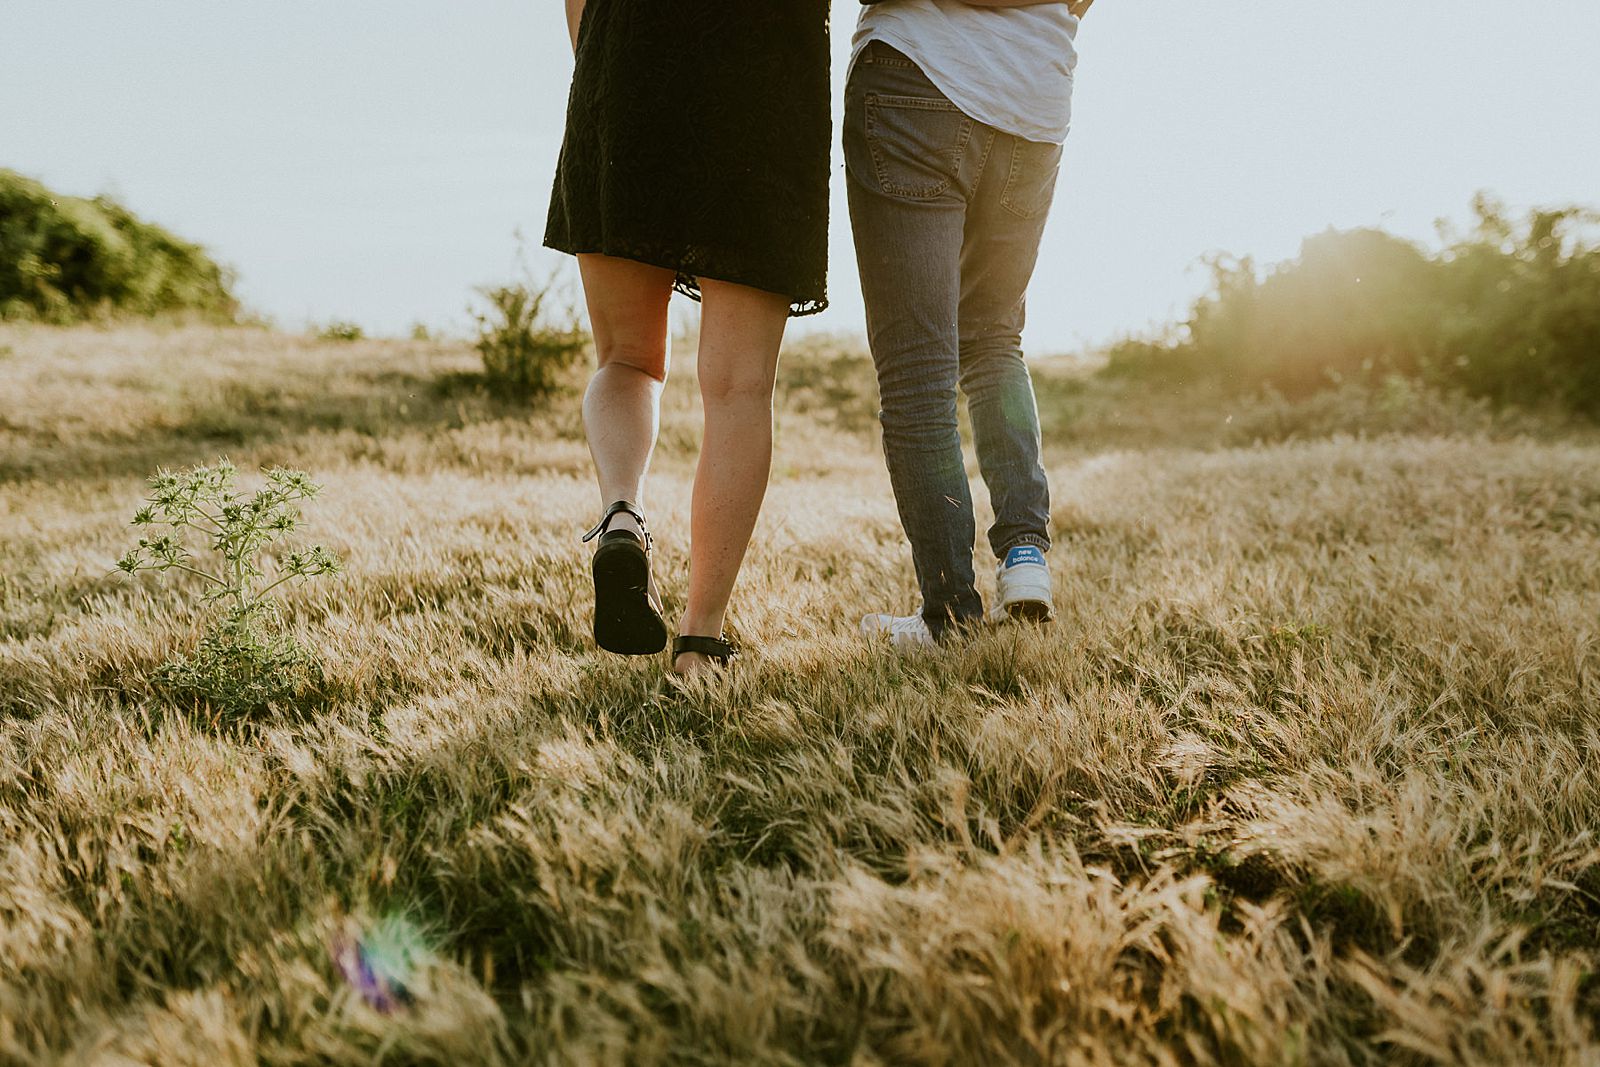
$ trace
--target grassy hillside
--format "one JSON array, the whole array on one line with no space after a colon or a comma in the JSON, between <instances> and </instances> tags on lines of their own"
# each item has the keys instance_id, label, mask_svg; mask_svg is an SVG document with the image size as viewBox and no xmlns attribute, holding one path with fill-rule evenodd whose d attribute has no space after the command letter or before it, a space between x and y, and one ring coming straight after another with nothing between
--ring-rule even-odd
<instances>
[{"instance_id":1,"label":"grassy hillside","mask_svg":"<svg viewBox=\"0 0 1600 1067\"><path fill-rule=\"evenodd\" d=\"M751 655L726 685L664 690L661 663L600 656L588 639L585 529L597 507L574 403L529 413L447 382L476 365L472 351L429 342L323 343L246 330L58 330L0 327L7 402L0 410L0 1062L25 1064L716 1063L809 1064L1591 1064L1600 1059L1600 440L1424 394L1348 393L1301 408L1041 373L1056 510L1059 622L1049 629L1001 628L941 657L899 660L853 636L861 612L911 606L915 594L872 428L866 364L844 347L790 353L776 479L734 612ZM325 686L307 710L225 730L152 698L145 679L195 635L187 586L110 576L150 470L226 454L241 466L303 466L325 485L304 531L345 557L343 576L289 594L292 626L324 658ZM691 360L670 391L652 508L666 599L681 603L695 425ZM357 949L408 993L365 998L350 977Z\"/></svg>"}]
</instances>

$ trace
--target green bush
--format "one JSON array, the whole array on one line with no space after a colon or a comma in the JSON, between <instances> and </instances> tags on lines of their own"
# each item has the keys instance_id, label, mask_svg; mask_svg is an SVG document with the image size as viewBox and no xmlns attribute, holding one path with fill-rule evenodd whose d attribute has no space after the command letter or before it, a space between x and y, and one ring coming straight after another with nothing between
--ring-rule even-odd
<instances>
[{"instance_id":1,"label":"green bush","mask_svg":"<svg viewBox=\"0 0 1600 1067\"><path fill-rule=\"evenodd\" d=\"M1212 261L1216 298L1198 304L1188 325L1192 342L1227 377L1251 384L1264 383L1295 396L1353 376L1414 372L1427 354L1437 310L1430 295L1439 288L1431 274L1435 266L1416 245L1378 230L1323 233L1304 242L1299 259L1258 281L1251 261Z\"/></svg>"},{"instance_id":2,"label":"green bush","mask_svg":"<svg viewBox=\"0 0 1600 1067\"><path fill-rule=\"evenodd\" d=\"M345 342L352 342L362 340L365 336L364 331L359 324L343 320L335 320L328 323L317 331L317 338L324 341Z\"/></svg>"},{"instance_id":3,"label":"green bush","mask_svg":"<svg viewBox=\"0 0 1600 1067\"><path fill-rule=\"evenodd\" d=\"M554 286L516 282L480 290L488 309L472 311L478 329L474 347L482 358L484 377L494 389L517 398L539 397L553 392L588 345L588 338L571 307L555 313L549 308Z\"/></svg>"},{"instance_id":4,"label":"green bush","mask_svg":"<svg viewBox=\"0 0 1600 1067\"><path fill-rule=\"evenodd\" d=\"M1191 346L1138 338L1124 338L1112 344L1106 351L1106 361L1100 372L1103 377L1139 380L1160 378L1170 384L1186 384L1206 375L1206 370Z\"/></svg>"},{"instance_id":5,"label":"green bush","mask_svg":"<svg viewBox=\"0 0 1600 1067\"><path fill-rule=\"evenodd\" d=\"M1493 400L1527 405L1556 404L1600 419L1600 245L1593 237L1600 215L1575 208L1534 212L1519 225L1508 221L1501 206L1481 198L1475 203L1478 219L1474 232L1445 249L1442 265L1444 298L1440 373L1473 393Z\"/></svg>"},{"instance_id":6,"label":"green bush","mask_svg":"<svg viewBox=\"0 0 1600 1067\"><path fill-rule=\"evenodd\" d=\"M139 316L182 313L226 321L235 320L240 306L231 292L232 274L214 263L199 246L185 242L156 225L141 221L119 204L105 197L86 199L53 195L40 183L0 168L0 319L26 319L65 324L112 313Z\"/></svg>"},{"instance_id":7,"label":"green bush","mask_svg":"<svg viewBox=\"0 0 1600 1067\"><path fill-rule=\"evenodd\" d=\"M116 566L129 575L145 571L186 573L202 580L204 603L223 602L223 614L211 623L194 652L170 660L157 671L151 682L173 697L207 704L218 718L235 719L255 714L304 692L323 677L317 661L283 628L272 592L285 583L339 572L339 561L321 546L285 553L276 565L277 577L268 575L267 549L297 528L301 518L298 506L321 491L303 472L278 469L266 471L266 484L251 495L237 490L235 466L224 460L215 465L176 473L161 471L150 480L151 495L131 520L135 527L165 529L142 538ZM203 556L197 556L189 545L204 542Z\"/></svg>"},{"instance_id":8,"label":"green bush","mask_svg":"<svg viewBox=\"0 0 1600 1067\"><path fill-rule=\"evenodd\" d=\"M267 604L244 610L230 609L207 629L193 652L169 660L156 671L151 680L153 687L175 701L205 705L218 721L237 721L257 716L269 708L292 703L323 682L322 665L285 630L273 605Z\"/></svg>"},{"instance_id":9,"label":"green bush","mask_svg":"<svg viewBox=\"0 0 1600 1067\"><path fill-rule=\"evenodd\" d=\"M1480 195L1474 202L1475 225L1436 253L1380 230L1330 231L1306 240L1299 256L1262 275L1250 259L1214 258L1212 289L1195 304L1179 341L1123 341L1108 351L1107 376L1188 382L1206 378L1246 392L1268 388L1293 399L1346 382L1379 383L1398 375L1503 404L1562 407L1600 418L1600 249L1593 237L1594 214L1575 209L1534 212L1521 221L1510 220L1502 206Z\"/></svg>"}]
</instances>

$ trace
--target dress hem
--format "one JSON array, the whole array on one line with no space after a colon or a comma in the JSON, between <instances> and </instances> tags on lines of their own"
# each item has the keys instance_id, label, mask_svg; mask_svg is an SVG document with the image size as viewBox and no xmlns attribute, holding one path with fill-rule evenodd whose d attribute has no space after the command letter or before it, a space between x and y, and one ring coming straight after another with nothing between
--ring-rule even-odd
<instances>
[{"instance_id":1,"label":"dress hem","mask_svg":"<svg viewBox=\"0 0 1600 1067\"><path fill-rule=\"evenodd\" d=\"M604 247L593 247L572 243L559 243L546 236L544 246L569 255L597 254L620 258L675 272L673 287L675 291L697 302L703 300L697 277L702 276L731 284L741 285L778 295L788 295L778 288L746 279L714 276L703 271L691 273L685 269L683 264L666 255L654 256L627 253ZM790 304L789 318L797 318L817 314L827 309L829 303L825 295L817 298L789 296Z\"/></svg>"}]
</instances>

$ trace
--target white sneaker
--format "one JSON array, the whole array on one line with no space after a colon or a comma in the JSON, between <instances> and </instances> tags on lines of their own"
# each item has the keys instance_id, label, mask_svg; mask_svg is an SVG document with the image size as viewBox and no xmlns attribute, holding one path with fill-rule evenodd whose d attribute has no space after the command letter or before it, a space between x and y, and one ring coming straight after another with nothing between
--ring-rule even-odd
<instances>
[{"instance_id":1,"label":"white sneaker","mask_svg":"<svg viewBox=\"0 0 1600 1067\"><path fill-rule=\"evenodd\" d=\"M1054 616L1051 579L1044 551L1030 543L1012 547L997 567L997 603L987 617L991 623L1017 619L1039 622L1049 622Z\"/></svg>"},{"instance_id":2,"label":"white sneaker","mask_svg":"<svg viewBox=\"0 0 1600 1067\"><path fill-rule=\"evenodd\" d=\"M889 614L869 614L863 617L860 624L860 632L869 639L875 639L886 634L892 647L901 652L937 648L936 642L923 617L919 613L911 616L896 616Z\"/></svg>"}]
</instances>

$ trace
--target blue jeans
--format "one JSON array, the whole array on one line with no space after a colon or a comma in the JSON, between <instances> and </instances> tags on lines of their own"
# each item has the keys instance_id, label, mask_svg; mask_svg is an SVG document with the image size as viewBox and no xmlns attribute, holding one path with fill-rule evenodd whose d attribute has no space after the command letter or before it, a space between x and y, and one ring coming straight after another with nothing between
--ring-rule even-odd
<instances>
[{"instance_id":1,"label":"blue jeans","mask_svg":"<svg viewBox=\"0 0 1600 1067\"><path fill-rule=\"evenodd\" d=\"M975 521L958 426L957 391L965 393L981 472L996 516L987 538L997 558L1019 543L1049 549L1049 494L1040 458L1040 431L1033 387L1021 351L1025 292L1034 268L1060 162L1062 147L1023 140L972 119L949 101L908 57L882 42L871 42L856 61L847 84L844 139L849 205L866 309L869 341L878 376L884 450L901 520L910 543L926 621L935 635L983 616L973 572Z\"/></svg>"}]
</instances>

